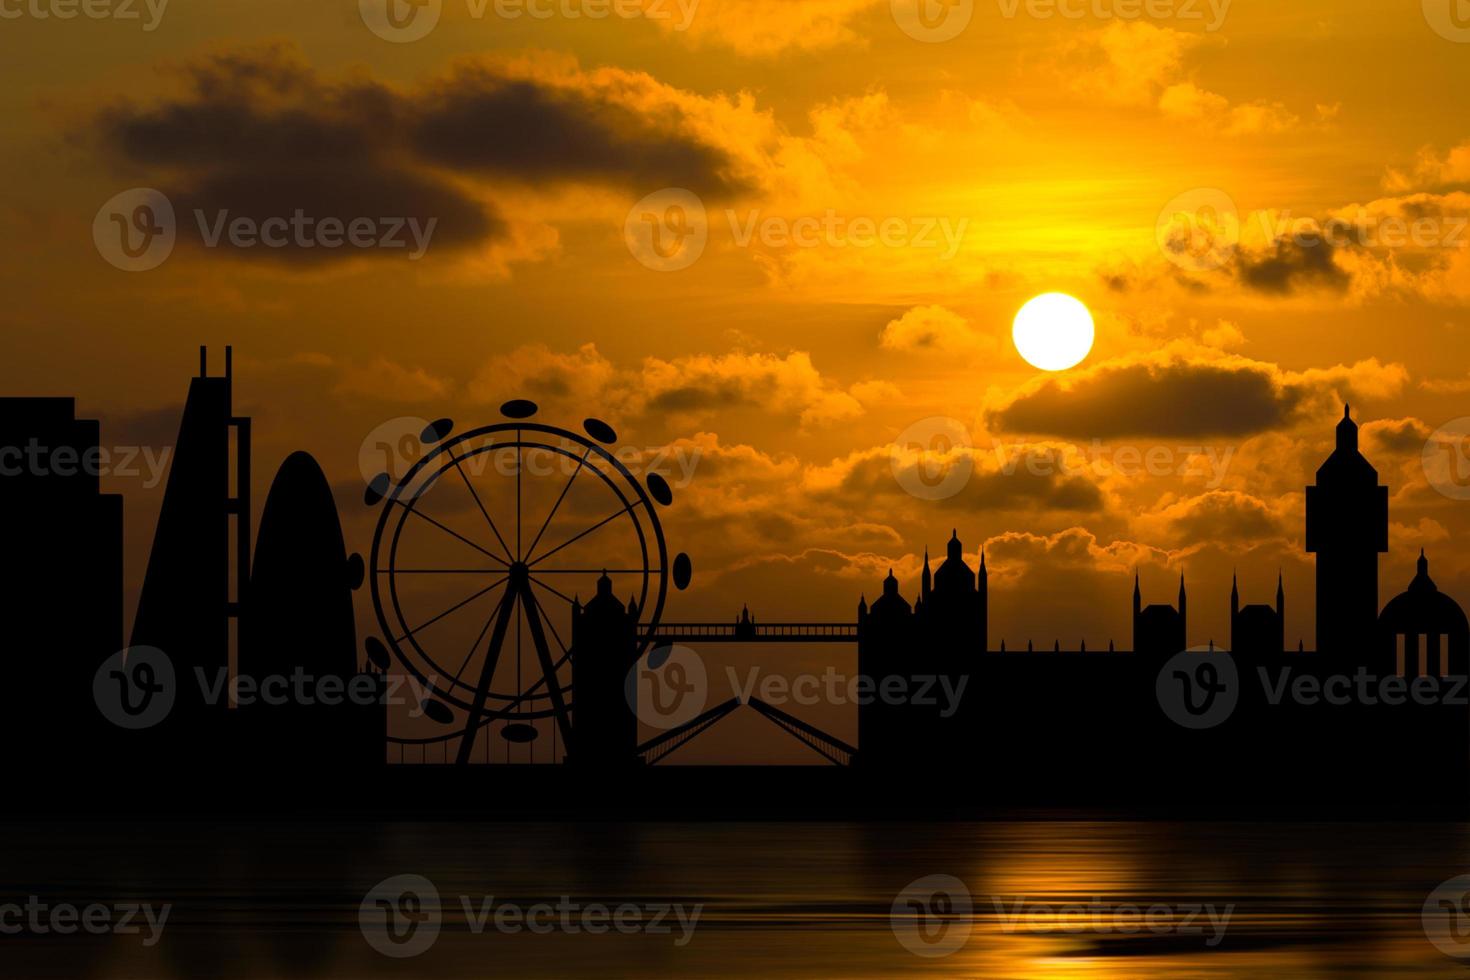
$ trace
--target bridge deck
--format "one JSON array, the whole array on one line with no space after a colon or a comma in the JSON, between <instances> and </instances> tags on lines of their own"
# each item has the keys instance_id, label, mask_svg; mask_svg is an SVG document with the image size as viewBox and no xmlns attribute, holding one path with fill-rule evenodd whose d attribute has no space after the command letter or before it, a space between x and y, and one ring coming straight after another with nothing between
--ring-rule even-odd
<instances>
[{"instance_id":1,"label":"bridge deck","mask_svg":"<svg viewBox=\"0 0 1470 980\"><path fill-rule=\"evenodd\" d=\"M660 625L653 634L643 631L644 638L655 642L750 643L856 643L858 639L858 626L854 623L780 623L758 624L730 623L670 623Z\"/></svg>"}]
</instances>

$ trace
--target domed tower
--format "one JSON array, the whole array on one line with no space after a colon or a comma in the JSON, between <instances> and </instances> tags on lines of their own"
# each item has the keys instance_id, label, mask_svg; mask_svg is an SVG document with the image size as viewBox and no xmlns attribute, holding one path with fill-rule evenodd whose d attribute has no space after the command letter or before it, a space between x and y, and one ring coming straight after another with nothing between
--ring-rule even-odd
<instances>
[{"instance_id":1,"label":"domed tower","mask_svg":"<svg viewBox=\"0 0 1470 980\"><path fill-rule=\"evenodd\" d=\"M1317 649L1324 653L1346 654L1362 649L1366 637L1373 636L1378 610L1378 556L1388 549L1388 488L1379 484L1377 471L1358 450L1358 426L1351 418L1348 406L1336 430L1336 448L1316 472L1316 485L1306 487L1306 551L1316 555L1316 609Z\"/></svg>"},{"instance_id":2,"label":"domed tower","mask_svg":"<svg viewBox=\"0 0 1470 980\"><path fill-rule=\"evenodd\" d=\"M1462 608L1447 594L1440 592L1430 576L1428 558L1421 552L1417 565L1417 573L1405 592L1391 600L1384 608L1379 620L1379 641L1384 673L1391 671L1405 677L1464 675L1470 668L1470 625Z\"/></svg>"},{"instance_id":3,"label":"domed tower","mask_svg":"<svg viewBox=\"0 0 1470 980\"><path fill-rule=\"evenodd\" d=\"M573 745L569 746L570 762L593 768L616 768L637 764L638 720L634 704L630 704L629 674L637 660L637 605L624 605L614 594L612 581L604 571L596 583L596 594L583 606L574 604L572 617L573 719ZM636 684L630 694L636 699Z\"/></svg>"}]
</instances>

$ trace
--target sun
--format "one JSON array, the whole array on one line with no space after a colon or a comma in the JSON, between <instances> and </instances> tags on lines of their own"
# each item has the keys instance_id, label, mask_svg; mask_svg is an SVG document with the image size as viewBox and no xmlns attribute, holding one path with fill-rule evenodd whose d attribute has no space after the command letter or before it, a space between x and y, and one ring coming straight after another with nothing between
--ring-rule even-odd
<instances>
[{"instance_id":1,"label":"sun","mask_svg":"<svg viewBox=\"0 0 1470 980\"><path fill-rule=\"evenodd\" d=\"M1048 371L1061 371L1075 366L1083 361L1091 351L1095 335L1094 321L1088 309L1082 302L1067 294L1053 292L1040 295L1027 302L1016 315L1013 326L1013 340L1018 353L1034 367Z\"/></svg>"}]
</instances>

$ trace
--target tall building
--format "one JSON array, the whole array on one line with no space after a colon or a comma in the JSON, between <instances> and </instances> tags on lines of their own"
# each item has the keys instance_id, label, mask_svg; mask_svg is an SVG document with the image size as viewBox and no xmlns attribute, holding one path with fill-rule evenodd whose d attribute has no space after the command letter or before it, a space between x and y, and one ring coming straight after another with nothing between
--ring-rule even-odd
<instances>
[{"instance_id":1,"label":"tall building","mask_svg":"<svg viewBox=\"0 0 1470 980\"><path fill-rule=\"evenodd\" d=\"M1315 486L1306 487L1306 550L1316 555L1316 615L1318 652L1368 658L1367 647L1375 633L1378 607L1378 556L1388 550L1388 488L1379 484L1377 471L1358 450L1359 432L1347 406L1337 427L1335 449L1317 471Z\"/></svg>"},{"instance_id":2,"label":"tall building","mask_svg":"<svg viewBox=\"0 0 1470 980\"><path fill-rule=\"evenodd\" d=\"M206 350L200 349L200 374L191 381L133 625L131 645L159 648L172 662L180 694L168 718L152 731L161 742L155 750L176 757L215 761L225 749L228 696L206 699L200 687L223 691L218 682L229 675L241 608L239 596L249 578L250 526L250 419L233 416L231 350L226 348L224 376L209 376Z\"/></svg>"},{"instance_id":3,"label":"tall building","mask_svg":"<svg viewBox=\"0 0 1470 980\"><path fill-rule=\"evenodd\" d=\"M9 764L19 767L48 762L71 768L100 763L109 733L92 699L93 677L103 661L122 648L123 497L100 492L100 474L105 466L98 421L76 419L72 398L0 398L0 534L13 569L0 593L0 613L6 654L4 682L0 687L0 721L11 734Z\"/></svg>"},{"instance_id":4,"label":"tall building","mask_svg":"<svg viewBox=\"0 0 1470 980\"><path fill-rule=\"evenodd\" d=\"M626 606L615 596L611 579L605 573L597 580L596 593L583 607L578 601L572 608L573 723L569 762L590 768L619 768L638 764L639 731L636 710L637 684L628 684L629 674L637 662L637 607L633 602Z\"/></svg>"}]
</instances>

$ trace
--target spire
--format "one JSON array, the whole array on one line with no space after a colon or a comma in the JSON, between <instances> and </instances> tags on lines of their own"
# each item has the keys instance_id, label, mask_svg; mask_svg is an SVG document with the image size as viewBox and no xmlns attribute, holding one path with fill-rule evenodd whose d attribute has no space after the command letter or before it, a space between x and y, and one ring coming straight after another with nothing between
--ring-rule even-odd
<instances>
[{"instance_id":1,"label":"spire","mask_svg":"<svg viewBox=\"0 0 1470 980\"><path fill-rule=\"evenodd\" d=\"M1232 577L1231 606L1232 617L1239 611L1239 600L1238 577L1237 573L1233 572Z\"/></svg>"},{"instance_id":2,"label":"spire","mask_svg":"<svg viewBox=\"0 0 1470 980\"><path fill-rule=\"evenodd\" d=\"M927 601L931 595L932 587L932 577L929 554L926 546L924 553L924 562L921 579L921 601Z\"/></svg>"},{"instance_id":3,"label":"spire","mask_svg":"<svg viewBox=\"0 0 1470 980\"><path fill-rule=\"evenodd\" d=\"M1343 417L1336 429L1336 446L1339 451L1354 452L1358 450L1358 425L1352 420L1350 412L1350 405L1345 404Z\"/></svg>"},{"instance_id":4,"label":"spire","mask_svg":"<svg viewBox=\"0 0 1470 980\"><path fill-rule=\"evenodd\" d=\"M986 576L988 573L986 561L986 556L984 548L982 547L980 555L981 560L979 572L982 577Z\"/></svg>"},{"instance_id":5,"label":"spire","mask_svg":"<svg viewBox=\"0 0 1470 980\"><path fill-rule=\"evenodd\" d=\"M949 560L959 562L963 560L963 546L958 538L957 528L952 531L952 536L947 545L947 556Z\"/></svg>"},{"instance_id":6,"label":"spire","mask_svg":"<svg viewBox=\"0 0 1470 980\"><path fill-rule=\"evenodd\" d=\"M1278 587L1276 596L1277 602L1277 612L1281 613L1284 607L1284 580L1282 571L1278 568Z\"/></svg>"}]
</instances>

